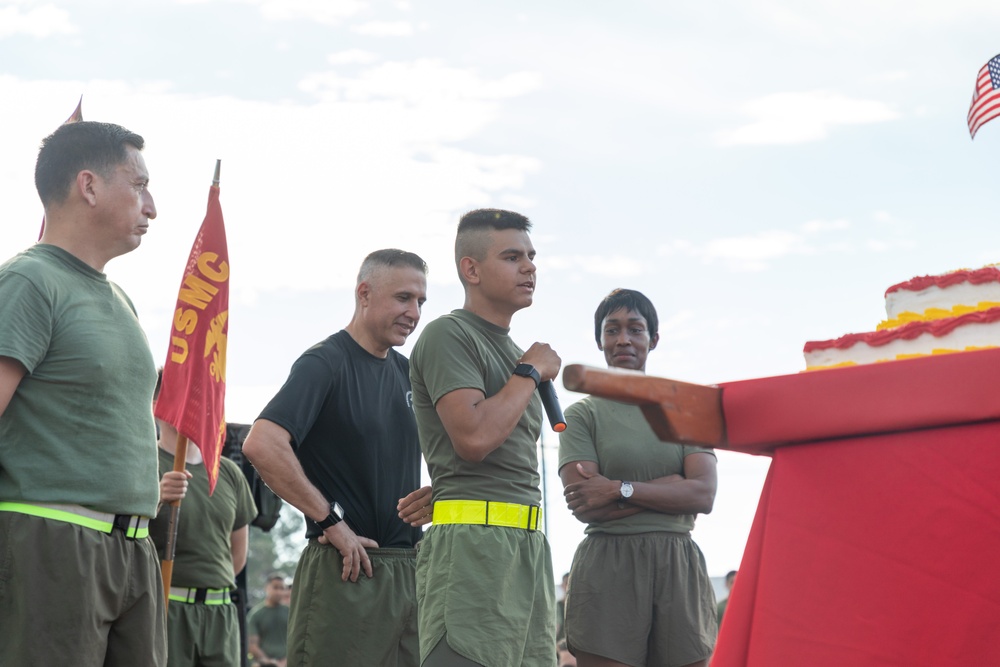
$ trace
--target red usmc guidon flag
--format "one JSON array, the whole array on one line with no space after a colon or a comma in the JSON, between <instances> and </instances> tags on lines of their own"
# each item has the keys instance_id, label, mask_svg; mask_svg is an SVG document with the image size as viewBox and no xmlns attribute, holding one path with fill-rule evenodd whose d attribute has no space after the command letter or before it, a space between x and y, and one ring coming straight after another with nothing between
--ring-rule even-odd
<instances>
[{"instance_id":1,"label":"red usmc guidon flag","mask_svg":"<svg viewBox=\"0 0 1000 667\"><path fill-rule=\"evenodd\" d=\"M229 259L218 185L212 185L209 193L207 214L195 239L182 279L170 333L170 345L163 373L161 389L155 408L156 417L173 425L180 434L196 444L201 450L208 474L210 493L214 491L226 429L224 412L229 292Z\"/></svg>"}]
</instances>

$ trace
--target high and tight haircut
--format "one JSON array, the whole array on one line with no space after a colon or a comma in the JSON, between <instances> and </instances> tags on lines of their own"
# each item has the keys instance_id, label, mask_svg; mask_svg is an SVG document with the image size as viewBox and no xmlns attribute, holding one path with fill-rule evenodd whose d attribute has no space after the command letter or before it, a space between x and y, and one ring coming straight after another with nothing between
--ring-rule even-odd
<instances>
[{"instance_id":1,"label":"high and tight haircut","mask_svg":"<svg viewBox=\"0 0 1000 667\"><path fill-rule=\"evenodd\" d=\"M605 319L611 314L621 309L637 312L645 318L649 335L651 339L658 334L658 318L656 310L651 301L640 292L631 289L617 288L607 295L601 302L595 312L595 339L598 345L602 345L602 326Z\"/></svg>"},{"instance_id":2,"label":"high and tight haircut","mask_svg":"<svg viewBox=\"0 0 1000 667\"><path fill-rule=\"evenodd\" d=\"M520 231L529 232L533 223L525 216L515 212L499 209L484 208L471 211L464 214L460 219L456 236L455 247L455 262L462 282L460 263L463 257L468 256L478 260L484 259L486 246L482 243L483 234L493 230L503 230L512 229Z\"/></svg>"},{"instance_id":3,"label":"high and tight haircut","mask_svg":"<svg viewBox=\"0 0 1000 667\"><path fill-rule=\"evenodd\" d=\"M265 585L269 584L273 581L278 580L285 584L286 584L286 579L284 575L278 572L273 572L268 574L265 580Z\"/></svg>"},{"instance_id":4,"label":"high and tight haircut","mask_svg":"<svg viewBox=\"0 0 1000 667\"><path fill-rule=\"evenodd\" d=\"M427 263L420 257L414 253L397 249L381 249L371 253L363 260L357 279L357 284L368 281L380 270L386 268L409 267L420 271L426 275L428 271Z\"/></svg>"},{"instance_id":5,"label":"high and tight haircut","mask_svg":"<svg viewBox=\"0 0 1000 667\"><path fill-rule=\"evenodd\" d=\"M106 179L117 166L125 162L127 158L127 145L142 151L144 144L144 138L116 124L88 121L65 123L42 141L35 166L35 184L43 206L62 203L68 195L72 183L80 171L88 168Z\"/></svg>"}]
</instances>

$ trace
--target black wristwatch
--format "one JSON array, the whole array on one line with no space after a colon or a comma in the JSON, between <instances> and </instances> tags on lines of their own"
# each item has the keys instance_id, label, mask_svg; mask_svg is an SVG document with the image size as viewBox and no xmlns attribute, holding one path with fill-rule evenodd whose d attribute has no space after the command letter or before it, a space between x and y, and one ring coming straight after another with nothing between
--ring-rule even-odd
<instances>
[{"instance_id":1,"label":"black wristwatch","mask_svg":"<svg viewBox=\"0 0 1000 667\"><path fill-rule=\"evenodd\" d=\"M536 389L541 381L540 374L532 364L519 363L513 371L513 375L531 378L535 383Z\"/></svg>"},{"instance_id":2,"label":"black wristwatch","mask_svg":"<svg viewBox=\"0 0 1000 667\"><path fill-rule=\"evenodd\" d=\"M330 512L326 518L321 521L316 522L319 527L323 530L335 525L344 519L344 513L343 508L335 501L330 503Z\"/></svg>"}]
</instances>

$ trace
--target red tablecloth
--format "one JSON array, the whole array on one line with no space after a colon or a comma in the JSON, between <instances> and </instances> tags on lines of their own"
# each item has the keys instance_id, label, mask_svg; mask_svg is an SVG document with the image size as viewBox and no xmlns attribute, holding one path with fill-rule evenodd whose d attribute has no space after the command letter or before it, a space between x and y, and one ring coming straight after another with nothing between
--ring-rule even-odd
<instances>
[{"instance_id":1,"label":"red tablecloth","mask_svg":"<svg viewBox=\"0 0 1000 667\"><path fill-rule=\"evenodd\" d=\"M1000 390L997 386L1000 350L995 350L725 384L722 399L732 449L772 453L773 459L722 629L712 667L1000 665Z\"/></svg>"}]
</instances>

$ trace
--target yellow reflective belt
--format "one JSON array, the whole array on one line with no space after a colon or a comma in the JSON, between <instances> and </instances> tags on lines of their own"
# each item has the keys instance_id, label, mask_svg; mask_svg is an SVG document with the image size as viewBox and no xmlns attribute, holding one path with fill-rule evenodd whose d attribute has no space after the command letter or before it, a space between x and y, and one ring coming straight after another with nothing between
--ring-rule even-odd
<instances>
[{"instance_id":1,"label":"yellow reflective belt","mask_svg":"<svg viewBox=\"0 0 1000 667\"><path fill-rule=\"evenodd\" d=\"M12 512L70 523L109 534L115 529L117 515L108 513L101 513L81 506L68 504L33 503L9 502L0 502L0 511ZM127 519L128 525L124 531L127 538L142 539L148 536L148 519L137 516L122 517L122 519Z\"/></svg>"},{"instance_id":2,"label":"yellow reflective belt","mask_svg":"<svg viewBox=\"0 0 1000 667\"><path fill-rule=\"evenodd\" d=\"M216 589L207 589L171 587L168 596L169 600L189 604L202 603L206 605L214 605L231 604L230 588ZM202 595L198 595L200 591Z\"/></svg>"},{"instance_id":3,"label":"yellow reflective belt","mask_svg":"<svg viewBox=\"0 0 1000 667\"><path fill-rule=\"evenodd\" d=\"M446 500L435 502L433 510L433 524L461 524L499 526L524 529L533 531L538 529L541 519L541 508L537 506L478 500Z\"/></svg>"}]
</instances>

